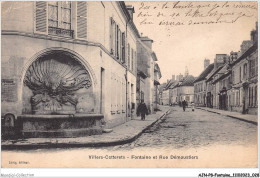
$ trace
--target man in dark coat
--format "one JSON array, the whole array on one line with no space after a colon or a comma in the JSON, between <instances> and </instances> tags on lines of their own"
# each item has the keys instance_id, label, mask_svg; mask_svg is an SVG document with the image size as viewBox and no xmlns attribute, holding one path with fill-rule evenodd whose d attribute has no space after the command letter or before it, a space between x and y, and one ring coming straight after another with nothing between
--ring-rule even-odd
<instances>
[{"instance_id":1,"label":"man in dark coat","mask_svg":"<svg viewBox=\"0 0 260 178\"><path fill-rule=\"evenodd\" d=\"M184 99L182 102L183 111L185 111L187 104L187 103Z\"/></svg>"},{"instance_id":2,"label":"man in dark coat","mask_svg":"<svg viewBox=\"0 0 260 178\"><path fill-rule=\"evenodd\" d=\"M145 114L148 114L148 110L145 103L142 101L141 100L141 104L138 106L137 110L137 114L138 116L140 112L141 115L141 120L145 120Z\"/></svg>"}]
</instances>

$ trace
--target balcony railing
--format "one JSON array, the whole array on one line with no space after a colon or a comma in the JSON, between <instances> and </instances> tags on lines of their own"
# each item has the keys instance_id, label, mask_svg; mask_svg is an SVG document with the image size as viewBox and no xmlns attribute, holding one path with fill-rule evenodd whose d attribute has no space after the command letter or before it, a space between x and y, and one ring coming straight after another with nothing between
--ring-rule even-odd
<instances>
[{"instance_id":1,"label":"balcony railing","mask_svg":"<svg viewBox=\"0 0 260 178\"><path fill-rule=\"evenodd\" d=\"M73 38L74 36L74 32L73 30L65 29L54 27L48 27L48 33L54 35L66 37L69 37Z\"/></svg>"}]
</instances>

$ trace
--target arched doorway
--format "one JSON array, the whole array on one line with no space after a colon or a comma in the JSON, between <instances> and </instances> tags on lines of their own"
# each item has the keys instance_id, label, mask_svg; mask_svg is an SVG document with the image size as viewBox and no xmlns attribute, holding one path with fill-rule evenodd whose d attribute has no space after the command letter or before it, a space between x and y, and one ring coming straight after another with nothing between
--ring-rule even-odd
<instances>
[{"instance_id":1,"label":"arched doorway","mask_svg":"<svg viewBox=\"0 0 260 178\"><path fill-rule=\"evenodd\" d=\"M94 112L95 100L93 92L93 81L88 71L85 67L79 60L77 56L68 51L58 50L49 50L37 56L37 58L29 66L25 74L23 82L24 83L22 96L23 100L23 114L49 115L58 114L92 113Z\"/></svg>"}]
</instances>

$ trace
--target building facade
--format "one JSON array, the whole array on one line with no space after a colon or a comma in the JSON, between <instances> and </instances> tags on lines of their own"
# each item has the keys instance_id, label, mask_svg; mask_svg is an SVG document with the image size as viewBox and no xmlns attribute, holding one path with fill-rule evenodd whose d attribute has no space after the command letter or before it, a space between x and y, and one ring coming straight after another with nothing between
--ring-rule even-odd
<instances>
[{"instance_id":1,"label":"building facade","mask_svg":"<svg viewBox=\"0 0 260 178\"><path fill-rule=\"evenodd\" d=\"M191 75L187 75L183 80L177 87L177 94L178 102L181 102L185 100L188 104L189 106L192 103L194 103L194 82L196 78L195 77Z\"/></svg>"},{"instance_id":2,"label":"building facade","mask_svg":"<svg viewBox=\"0 0 260 178\"><path fill-rule=\"evenodd\" d=\"M136 53L137 49L136 45L139 34L135 26L132 21L133 8L126 7L124 2L87 2L83 1L63 2L59 1L55 2L47 2L43 1L31 2L6 2L2 3L2 74L2 113L12 113L17 116L22 115L61 115L59 114L88 115L99 114L104 116L103 123L105 127L110 128L123 123L130 119L136 108L136 80L137 70ZM21 20L22 17L27 20Z\"/></svg>"},{"instance_id":3,"label":"building facade","mask_svg":"<svg viewBox=\"0 0 260 178\"><path fill-rule=\"evenodd\" d=\"M160 69L157 63L156 64L157 58L155 53L152 49L152 46L153 40L147 37L140 37L138 41L137 42L137 67L138 73L137 78L138 82L137 91L137 101L138 105L143 100L146 104L150 113L153 113L156 106L158 95L158 90L159 80L161 77Z\"/></svg>"},{"instance_id":4,"label":"building facade","mask_svg":"<svg viewBox=\"0 0 260 178\"><path fill-rule=\"evenodd\" d=\"M257 114L258 104L258 41L258 27L256 22L256 30L251 30L251 40L243 41L240 47L240 52L235 52L231 51L229 56L224 54L217 54L214 63L214 67L213 69L206 78L206 106L218 109L233 111L242 113L243 114ZM195 95L199 87L199 83L195 83Z\"/></svg>"},{"instance_id":5,"label":"building facade","mask_svg":"<svg viewBox=\"0 0 260 178\"><path fill-rule=\"evenodd\" d=\"M231 64L232 68L232 87L230 97L230 105L229 110L234 111L240 112L246 114L246 113L253 114L257 114L258 102L258 78L257 80L258 74L258 47L257 41L258 43L257 36L258 32L256 25L256 29L251 32L251 41L244 41L241 45L241 51L240 55L236 61Z\"/></svg>"},{"instance_id":6,"label":"building facade","mask_svg":"<svg viewBox=\"0 0 260 178\"><path fill-rule=\"evenodd\" d=\"M154 71L154 95L153 99L154 97L154 102L153 107L154 105L154 110L158 110L158 106L160 102L159 101L159 89L160 83L159 81L162 76L160 68L158 64L156 63L155 62Z\"/></svg>"},{"instance_id":7,"label":"building facade","mask_svg":"<svg viewBox=\"0 0 260 178\"><path fill-rule=\"evenodd\" d=\"M214 64L209 64L205 69L194 82L194 102L196 106L205 106L207 105L207 101L206 84L206 79L207 77L213 69L214 68ZM205 62L204 65L205 67Z\"/></svg>"}]
</instances>

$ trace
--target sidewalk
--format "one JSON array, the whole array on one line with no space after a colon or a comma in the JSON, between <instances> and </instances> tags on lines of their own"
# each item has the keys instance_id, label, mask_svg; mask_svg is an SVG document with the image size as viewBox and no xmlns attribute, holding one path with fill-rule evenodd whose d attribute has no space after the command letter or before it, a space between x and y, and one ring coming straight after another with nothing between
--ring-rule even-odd
<instances>
[{"instance_id":1,"label":"sidewalk","mask_svg":"<svg viewBox=\"0 0 260 178\"><path fill-rule=\"evenodd\" d=\"M170 112L171 108L167 106L158 106L162 111L158 111L154 114L146 116L146 120L142 122L140 117L136 117L136 118L121 125L113 128L113 131L109 133L104 133L101 135L93 135L84 137L70 138L34 138L15 140L8 140L2 141L2 145L1 148L10 150L11 149L29 149L52 148L57 148L80 147L93 147L110 146L123 144L132 142L140 136L145 130L149 128L158 121L164 118L167 113Z\"/></svg>"},{"instance_id":2,"label":"sidewalk","mask_svg":"<svg viewBox=\"0 0 260 178\"><path fill-rule=\"evenodd\" d=\"M258 125L258 115L244 114L238 113L240 112L235 112L227 111L216 109L204 107L195 107L198 109L204 110L210 112L218 114L225 116L226 116L236 119L247 122L257 125Z\"/></svg>"}]
</instances>

